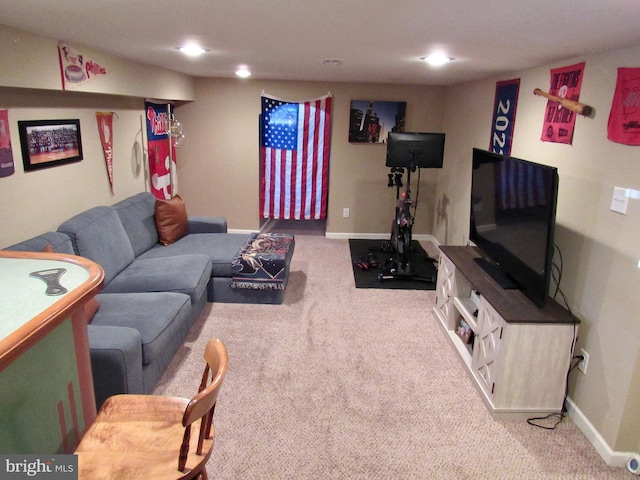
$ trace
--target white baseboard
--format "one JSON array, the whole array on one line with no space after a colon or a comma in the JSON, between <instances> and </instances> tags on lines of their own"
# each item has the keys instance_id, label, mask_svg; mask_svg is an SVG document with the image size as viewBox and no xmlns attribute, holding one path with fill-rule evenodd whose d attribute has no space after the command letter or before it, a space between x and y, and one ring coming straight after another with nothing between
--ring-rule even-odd
<instances>
[{"instance_id":1,"label":"white baseboard","mask_svg":"<svg viewBox=\"0 0 640 480\"><path fill-rule=\"evenodd\" d=\"M260 231L256 230L252 230L236 229L228 229L227 233L240 234L248 234L257 233Z\"/></svg>"},{"instance_id":2,"label":"white baseboard","mask_svg":"<svg viewBox=\"0 0 640 480\"><path fill-rule=\"evenodd\" d=\"M334 233L328 231L325 235L326 238L331 239L364 239L385 240L390 238L390 233L342 233L338 232ZM413 240L422 241L430 241L436 243L435 239L432 235L428 234L415 234L412 236Z\"/></svg>"},{"instance_id":3,"label":"white baseboard","mask_svg":"<svg viewBox=\"0 0 640 480\"><path fill-rule=\"evenodd\" d=\"M383 240L391 238L389 233L346 233L335 232L337 233L325 232L325 238L332 239L366 239ZM412 239L419 241L428 241L433 243L437 246L439 246L439 242L430 234L413 234ZM233 229L228 229L228 233L241 234L246 234L257 233L257 230Z\"/></svg>"},{"instance_id":4,"label":"white baseboard","mask_svg":"<svg viewBox=\"0 0 640 480\"><path fill-rule=\"evenodd\" d=\"M567 407L568 413L574 422L591 443L608 466L627 468L627 463L630 457L639 455L635 452L623 452L613 451L598 431L572 400L569 396L567 399Z\"/></svg>"}]
</instances>

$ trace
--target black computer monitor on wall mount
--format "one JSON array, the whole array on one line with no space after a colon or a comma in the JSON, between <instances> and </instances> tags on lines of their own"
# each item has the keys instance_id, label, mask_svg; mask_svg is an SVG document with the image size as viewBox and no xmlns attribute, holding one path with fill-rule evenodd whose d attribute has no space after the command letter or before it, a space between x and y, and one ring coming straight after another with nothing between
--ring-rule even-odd
<instances>
[{"instance_id":1,"label":"black computer monitor on wall mount","mask_svg":"<svg viewBox=\"0 0 640 480\"><path fill-rule=\"evenodd\" d=\"M409 168L413 170L416 168L442 168L444 151L445 133L399 132L389 132L387 140L387 148L386 167L396 167Z\"/></svg>"}]
</instances>

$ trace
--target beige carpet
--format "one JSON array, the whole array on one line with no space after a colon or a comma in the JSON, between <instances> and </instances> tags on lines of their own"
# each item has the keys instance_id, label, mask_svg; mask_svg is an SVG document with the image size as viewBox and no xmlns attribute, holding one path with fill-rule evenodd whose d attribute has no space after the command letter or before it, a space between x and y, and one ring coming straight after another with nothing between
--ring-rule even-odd
<instances>
[{"instance_id":1,"label":"beige carpet","mask_svg":"<svg viewBox=\"0 0 640 480\"><path fill-rule=\"evenodd\" d=\"M209 304L155 391L159 394L190 397L197 387L203 366L202 353L207 339L217 336L226 343L231 364L219 398L216 414L216 445L207 469L211 478L222 479L608 479L633 477L626 470L607 467L586 438L567 417L553 432L533 427L522 421L497 421L489 414L435 320L431 310L435 297L434 291L355 289L347 241L313 236L298 236L284 305L253 305ZM431 255L438 255L432 244L423 244Z\"/></svg>"}]
</instances>

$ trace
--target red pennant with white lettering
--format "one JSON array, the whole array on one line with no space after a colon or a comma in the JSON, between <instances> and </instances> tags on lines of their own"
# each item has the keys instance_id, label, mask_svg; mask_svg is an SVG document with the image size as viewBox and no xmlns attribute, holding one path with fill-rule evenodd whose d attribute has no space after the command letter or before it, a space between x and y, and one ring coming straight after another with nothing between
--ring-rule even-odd
<instances>
[{"instance_id":1,"label":"red pennant with white lettering","mask_svg":"<svg viewBox=\"0 0 640 480\"><path fill-rule=\"evenodd\" d=\"M113 162L112 139L112 132L113 112L96 112L96 116L98 125L98 129L103 150L107 169L111 193L114 194L113 185Z\"/></svg>"}]
</instances>

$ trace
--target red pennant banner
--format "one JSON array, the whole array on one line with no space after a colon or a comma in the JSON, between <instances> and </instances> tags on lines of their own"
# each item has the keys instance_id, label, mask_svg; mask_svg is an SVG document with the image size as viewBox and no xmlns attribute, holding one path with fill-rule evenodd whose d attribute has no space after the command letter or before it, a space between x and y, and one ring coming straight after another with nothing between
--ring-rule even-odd
<instances>
[{"instance_id":1,"label":"red pennant banner","mask_svg":"<svg viewBox=\"0 0 640 480\"><path fill-rule=\"evenodd\" d=\"M112 132L113 112L96 112L97 121L99 134L104 154L105 162L107 169L111 193L114 194L113 185L113 162L112 139Z\"/></svg>"},{"instance_id":2,"label":"red pennant banner","mask_svg":"<svg viewBox=\"0 0 640 480\"><path fill-rule=\"evenodd\" d=\"M620 67L617 72L617 79L615 91L608 121L608 139L615 142L627 145L640 145L640 68L630 68Z\"/></svg>"}]
</instances>

